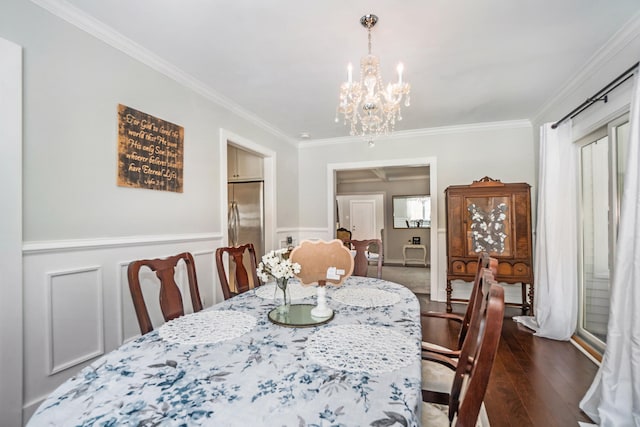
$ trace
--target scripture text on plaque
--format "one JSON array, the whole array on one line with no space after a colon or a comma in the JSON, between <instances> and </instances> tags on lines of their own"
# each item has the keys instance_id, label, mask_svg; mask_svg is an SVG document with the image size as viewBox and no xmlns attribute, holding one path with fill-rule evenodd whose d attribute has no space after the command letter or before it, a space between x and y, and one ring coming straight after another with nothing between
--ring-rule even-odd
<instances>
[{"instance_id":1,"label":"scripture text on plaque","mask_svg":"<svg viewBox=\"0 0 640 427\"><path fill-rule=\"evenodd\" d=\"M183 192L183 150L184 128L126 106L118 104L118 185L130 187L179 192Z\"/></svg>"}]
</instances>

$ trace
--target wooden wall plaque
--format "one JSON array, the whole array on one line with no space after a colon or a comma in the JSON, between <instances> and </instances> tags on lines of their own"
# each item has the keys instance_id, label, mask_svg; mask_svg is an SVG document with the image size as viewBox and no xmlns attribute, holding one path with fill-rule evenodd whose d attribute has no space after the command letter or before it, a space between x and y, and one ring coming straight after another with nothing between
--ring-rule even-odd
<instances>
[{"instance_id":1,"label":"wooden wall plaque","mask_svg":"<svg viewBox=\"0 0 640 427\"><path fill-rule=\"evenodd\" d=\"M183 150L184 128L119 103L118 108L118 186L132 187L183 193Z\"/></svg>"}]
</instances>

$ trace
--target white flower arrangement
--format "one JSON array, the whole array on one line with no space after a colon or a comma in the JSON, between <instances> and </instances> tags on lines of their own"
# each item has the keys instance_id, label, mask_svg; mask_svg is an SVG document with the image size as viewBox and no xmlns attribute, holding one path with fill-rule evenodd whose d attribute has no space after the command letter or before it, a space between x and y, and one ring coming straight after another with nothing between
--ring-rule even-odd
<instances>
[{"instance_id":1,"label":"white flower arrangement","mask_svg":"<svg viewBox=\"0 0 640 427\"><path fill-rule=\"evenodd\" d=\"M277 280L278 279L289 279L301 271L301 266L297 263L292 263L288 258L289 250L285 248L271 251L263 256L261 261L258 266L257 273L262 281L265 282L269 281L270 276Z\"/></svg>"}]
</instances>

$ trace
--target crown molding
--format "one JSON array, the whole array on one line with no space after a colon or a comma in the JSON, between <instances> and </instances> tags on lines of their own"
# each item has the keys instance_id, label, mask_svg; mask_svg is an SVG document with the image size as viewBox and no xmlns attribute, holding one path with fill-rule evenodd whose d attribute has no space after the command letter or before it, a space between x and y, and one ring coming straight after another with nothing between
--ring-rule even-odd
<instances>
[{"instance_id":1,"label":"crown molding","mask_svg":"<svg viewBox=\"0 0 640 427\"><path fill-rule=\"evenodd\" d=\"M89 15L71 4L65 0L30 0L35 4L118 50L193 91L275 136L283 139L291 145L298 146L297 140L288 136L281 130L217 92L207 85L118 32L114 29Z\"/></svg>"},{"instance_id":2,"label":"crown molding","mask_svg":"<svg viewBox=\"0 0 640 427\"><path fill-rule=\"evenodd\" d=\"M375 142L389 141L426 136L462 133L505 129L526 128L532 128L532 123L527 119L518 120L478 123L418 129L394 132L388 136L377 138ZM321 146L351 143L367 143L361 136L349 136L345 137L311 140L299 144L299 148L311 148Z\"/></svg>"},{"instance_id":3,"label":"crown molding","mask_svg":"<svg viewBox=\"0 0 640 427\"><path fill-rule=\"evenodd\" d=\"M583 67L571 78L567 81L551 100L546 103L534 116L532 120L533 123L539 123L550 110L563 99L576 90L582 85L595 73L627 46L627 45L640 36L640 12L638 12L624 25L599 49L592 55ZM629 67L639 58L630 58Z\"/></svg>"}]
</instances>

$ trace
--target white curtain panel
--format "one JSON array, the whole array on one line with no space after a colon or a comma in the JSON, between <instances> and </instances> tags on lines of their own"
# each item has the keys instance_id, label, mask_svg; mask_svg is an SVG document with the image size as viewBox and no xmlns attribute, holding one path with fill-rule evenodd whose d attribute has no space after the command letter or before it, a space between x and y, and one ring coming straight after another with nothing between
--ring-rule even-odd
<instances>
[{"instance_id":1,"label":"white curtain panel","mask_svg":"<svg viewBox=\"0 0 640 427\"><path fill-rule=\"evenodd\" d=\"M611 290L610 307L606 349L601 366L594 381L580 404L580 408L602 427L623 427L640 426L640 175L639 170L640 158L640 80L636 69L635 86L631 103L629 147L620 218L613 282Z\"/></svg>"},{"instance_id":2,"label":"white curtain panel","mask_svg":"<svg viewBox=\"0 0 640 427\"><path fill-rule=\"evenodd\" d=\"M540 127L540 170L539 175L535 257L534 269L535 285L534 317L528 316L517 316L513 319L536 331L534 335L559 340L569 340L575 330L577 319L577 227L576 223L577 209L577 149L572 142L571 122L567 122L552 130L550 122Z\"/></svg>"}]
</instances>

